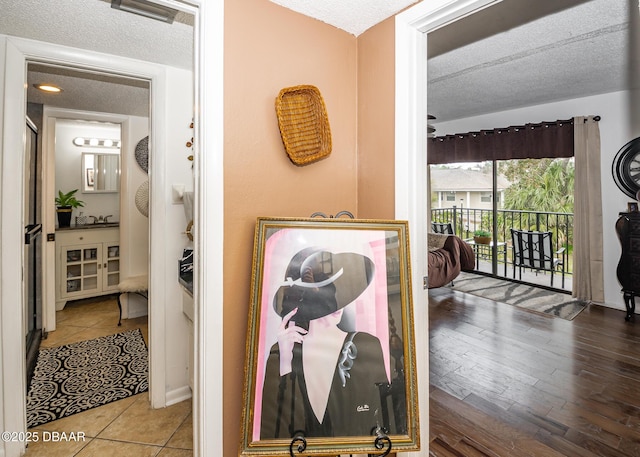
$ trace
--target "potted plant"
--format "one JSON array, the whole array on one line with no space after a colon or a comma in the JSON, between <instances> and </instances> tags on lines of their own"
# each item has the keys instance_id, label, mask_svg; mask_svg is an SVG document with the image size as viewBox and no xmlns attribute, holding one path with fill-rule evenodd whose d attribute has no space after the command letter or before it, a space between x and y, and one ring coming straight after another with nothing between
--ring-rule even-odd
<instances>
[{"instance_id":1,"label":"potted plant","mask_svg":"<svg viewBox=\"0 0 640 457\"><path fill-rule=\"evenodd\" d=\"M64 193L59 190L58 195L55 199L55 203L57 208L57 214L59 227L69 227L71 222L72 210L78 207L84 207L84 202L75 198L75 193L79 190L77 189Z\"/></svg>"},{"instance_id":2,"label":"potted plant","mask_svg":"<svg viewBox=\"0 0 640 457\"><path fill-rule=\"evenodd\" d=\"M475 243L478 244L490 244L491 240L492 240L491 233L491 232L485 230L479 229L480 230L475 230L473 233L474 237L473 238Z\"/></svg>"}]
</instances>

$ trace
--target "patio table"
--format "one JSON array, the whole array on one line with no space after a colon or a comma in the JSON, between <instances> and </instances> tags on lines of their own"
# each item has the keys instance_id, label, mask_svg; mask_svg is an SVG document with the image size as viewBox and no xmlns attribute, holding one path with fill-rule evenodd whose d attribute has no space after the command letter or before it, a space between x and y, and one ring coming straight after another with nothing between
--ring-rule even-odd
<instances>
[{"instance_id":1,"label":"patio table","mask_svg":"<svg viewBox=\"0 0 640 457\"><path fill-rule=\"evenodd\" d=\"M484 244L476 243L473 239L465 241L473 248L476 255L476 267L477 269L479 262L481 254L484 259L490 259L493 251L494 242L492 241L488 244ZM498 255L502 254L504 259L504 276L507 277L507 242L497 242L496 246Z\"/></svg>"}]
</instances>

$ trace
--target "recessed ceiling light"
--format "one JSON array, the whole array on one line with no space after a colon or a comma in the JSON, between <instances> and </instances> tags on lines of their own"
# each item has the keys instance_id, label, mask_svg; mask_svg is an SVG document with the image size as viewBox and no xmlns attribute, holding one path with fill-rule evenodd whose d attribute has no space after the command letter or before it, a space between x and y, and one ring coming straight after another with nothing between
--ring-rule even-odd
<instances>
[{"instance_id":1,"label":"recessed ceiling light","mask_svg":"<svg viewBox=\"0 0 640 457\"><path fill-rule=\"evenodd\" d=\"M60 87L50 84L34 84L34 87L42 91L50 93L58 93L63 91Z\"/></svg>"}]
</instances>

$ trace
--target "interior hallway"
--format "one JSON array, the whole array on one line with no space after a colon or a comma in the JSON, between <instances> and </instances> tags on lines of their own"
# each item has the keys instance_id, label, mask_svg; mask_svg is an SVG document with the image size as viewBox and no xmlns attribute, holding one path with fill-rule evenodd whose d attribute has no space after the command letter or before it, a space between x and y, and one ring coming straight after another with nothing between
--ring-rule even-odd
<instances>
[{"instance_id":1,"label":"interior hallway","mask_svg":"<svg viewBox=\"0 0 640 457\"><path fill-rule=\"evenodd\" d=\"M147 392L137 395L36 427L28 431L39 431L40 436L44 436L42 431L72 433L84 432L85 440L52 442L30 442L25 456L30 457L96 457L118 455L130 457L191 457L193 453L192 405L189 400L161 409L151 410ZM56 313L57 329L41 342L41 348L54 347L139 328L148 344L148 332L147 317L122 320L122 325L118 327L118 310L116 295L68 302L65 309Z\"/></svg>"}]
</instances>

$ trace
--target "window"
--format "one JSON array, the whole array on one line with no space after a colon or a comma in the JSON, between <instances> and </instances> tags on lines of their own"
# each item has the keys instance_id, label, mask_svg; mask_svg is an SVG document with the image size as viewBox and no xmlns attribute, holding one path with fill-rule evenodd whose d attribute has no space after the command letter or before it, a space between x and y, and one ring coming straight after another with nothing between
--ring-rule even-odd
<instances>
[{"instance_id":1,"label":"window","mask_svg":"<svg viewBox=\"0 0 640 457\"><path fill-rule=\"evenodd\" d=\"M455 192L451 191L446 191L448 192L444 192L445 196L445 200L448 201L455 201Z\"/></svg>"},{"instance_id":2,"label":"window","mask_svg":"<svg viewBox=\"0 0 640 457\"><path fill-rule=\"evenodd\" d=\"M494 195L490 192L481 192L480 201L483 202L488 203L492 202L492 195ZM497 192L496 197L496 202L500 204L501 198L501 194Z\"/></svg>"}]
</instances>

